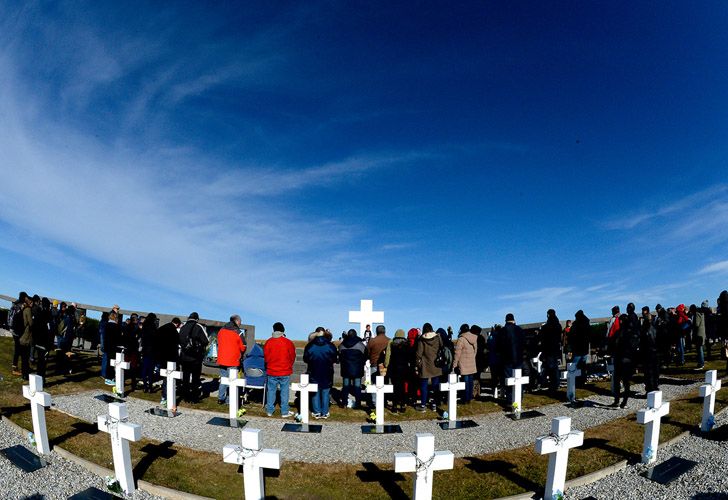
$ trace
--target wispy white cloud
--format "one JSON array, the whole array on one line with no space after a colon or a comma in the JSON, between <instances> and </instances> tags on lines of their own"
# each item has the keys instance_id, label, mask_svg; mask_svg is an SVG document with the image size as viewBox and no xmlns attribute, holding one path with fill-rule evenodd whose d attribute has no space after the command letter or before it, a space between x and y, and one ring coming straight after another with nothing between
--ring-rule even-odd
<instances>
[{"instance_id":1,"label":"wispy white cloud","mask_svg":"<svg viewBox=\"0 0 728 500\"><path fill-rule=\"evenodd\" d=\"M723 261L715 262L707 265L698 271L698 274L715 274L728 273L728 259Z\"/></svg>"}]
</instances>

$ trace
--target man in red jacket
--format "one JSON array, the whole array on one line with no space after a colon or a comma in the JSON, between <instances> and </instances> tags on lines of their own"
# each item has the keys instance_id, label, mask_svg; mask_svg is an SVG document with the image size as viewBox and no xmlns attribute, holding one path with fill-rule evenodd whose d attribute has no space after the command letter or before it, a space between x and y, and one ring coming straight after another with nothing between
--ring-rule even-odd
<instances>
[{"instance_id":1,"label":"man in red jacket","mask_svg":"<svg viewBox=\"0 0 728 500\"><path fill-rule=\"evenodd\" d=\"M281 395L281 416L285 419L294 415L289 410L289 393L290 377L296 357L296 350L293 342L285 337L285 329L282 323L278 322L273 325L273 334L266 342L264 346L264 357L266 366L267 384L266 410L268 416L272 416L275 408L276 393L279 387Z\"/></svg>"},{"instance_id":2,"label":"man in red jacket","mask_svg":"<svg viewBox=\"0 0 728 500\"><path fill-rule=\"evenodd\" d=\"M229 368L237 368L241 366L241 356L245 352L246 347L240 335L241 319L239 315L232 315L228 323L217 334L218 352L217 364L219 365L221 377L229 375ZM228 404L228 385L219 385L218 404Z\"/></svg>"}]
</instances>

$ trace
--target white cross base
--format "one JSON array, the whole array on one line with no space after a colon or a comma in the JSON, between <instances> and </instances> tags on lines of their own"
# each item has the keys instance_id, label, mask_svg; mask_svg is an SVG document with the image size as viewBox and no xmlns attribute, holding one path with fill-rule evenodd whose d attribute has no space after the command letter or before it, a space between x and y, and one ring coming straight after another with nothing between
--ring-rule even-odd
<instances>
[{"instance_id":1,"label":"white cross base","mask_svg":"<svg viewBox=\"0 0 728 500\"><path fill-rule=\"evenodd\" d=\"M653 391L648 393L647 398L647 409L642 409L637 412L637 422L641 424L646 424L643 446L642 459L642 464L649 464L656 461L659 440L661 419L669 413L670 402L662 403L662 391Z\"/></svg>"},{"instance_id":2,"label":"white cross base","mask_svg":"<svg viewBox=\"0 0 728 500\"><path fill-rule=\"evenodd\" d=\"M122 398L124 394L124 371L130 369L130 363L124 361L124 353L117 353L115 359L111 360L111 364L115 369L115 385L117 393Z\"/></svg>"},{"instance_id":3,"label":"white cross base","mask_svg":"<svg viewBox=\"0 0 728 500\"><path fill-rule=\"evenodd\" d=\"M45 408L51 406L51 397L49 393L43 392L43 378L36 374L29 375L29 385L23 385L22 390L23 396L30 401L32 416L34 434L38 453L42 454L46 454L50 453L45 416Z\"/></svg>"},{"instance_id":4,"label":"white cross base","mask_svg":"<svg viewBox=\"0 0 728 500\"><path fill-rule=\"evenodd\" d=\"M459 377L457 374L451 373L448 378L448 382L440 384L440 391L448 391L448 418L450 422L455 422L457 419L457 390L465 390L465 382L459 382Z\"/></svg>"},{"instance_id":5,"label":"white cross base","mask_svg":"<svg viewBox=\"0 0 728 500\"><path fill-rule=\"evenodd\" d=\"M115 476L123 490L128 494L132 494L135 490L129 446L129 441L137 441L141 439L141 425L127 423L128 413L125 403L109 403L108 408L109 415L98 416L98 430L109 433L111 437L113 459Z\"/></svg>"},{"instance_id":6,"label":"white cross base","mask_svg":"<svg viewBox=\"0 0 728 500\"><path fill-rule=\"evenodd\" d=\"M313 384L309 383L309 374L301 374L299 383L292 383L291 386L292 390L296 392L300 392L300 414L303 424L308 424L309 420L309 393L314 393L318 391L318 384Z\"/></svg>"},{"instance_id":7,"label":"white cross base","mask_svg":"<svg viewBox=\"0 0 728 500\"><path fill-rule=\"evenodd\" d=\"M576 399L576 393L575 395L576 387L575 388L576 381L576 377L582 374L581 370L577 368L577 365L573 363L568 363L567 367L565 372L563 372L562 378L565 377L567 381L567 399L572 402Z\"/></svg>"},{"instance_id":8,"label":"white cross base","mask_svg":"<svg viewBox=\"0 0 728 500\"><path fill-rule=\"evenodd\" d=\"M373 330L374 325L384 323L384 311L373 311L373 300L360 300L360 311L349 311L349 323L355 323L360 325L359 333L363 337L366 325L371 325Z\"/></svg>"},{"instance_id":9,"label":"white cross base","mask_svg":"<svg viewBox=\"0 0 728 500\"><path fill-rule=\"evenodd\" d=\"M384 398L386 393L393 393L393 385L389 385L385 384L383 376L377 376L374 384L367 385L366 392L375 394L375 400L376 424L377 426L384 425Z\"/></svg>"},{"instance_id":10,"label":"white cross base","mask_svg":"<svg viewBox=\"0 0 728 500\"><path fill-rule=\"evenodd\" d=\"M241 446L226 444L223 449L223 459L225 463L243 465L245 500L261 500L265 498L264 486L263 469L281 469L281 451L276 449L263 449L260 429L243 429L241 435Z\"/></svg>"},{"instance_id":11,"label":"white cross base","mask_svg":"<svg viewBox=\"0 0 728 500\"><path fill-rule=\"evenodd\" d=\"M714 411L716 394L721 388L721 381L717 375L717 370L708 370L705 375L705 384L701 385L699 389L700 396L704 398L702 419L701 422L701 431L708 432L711 430L711 418L714 418Z\"/></svg>"},{"instance_id":12,"label":"white cross base","mask_svg":"<svg viewBox=\"0 0 728 500\"><path fill-rule=\"evenodd\" d=\"M432 496L433 478L435 470L449 470L454 468L454 454L449 451L434 451L434 435L429 433L416 433L416 453L395 453L394 464L396 473L409 472L415 472L413 500L430 500Z\"/></svg>"},{"instance_id":13,"label":"white cross base","mask_svg":"<svg viewBox=\"0 0 728 500\"><path fill-rule=\"evenodd\" d=\"M536 452L540 454L550 454L545 489L544 500L551 500L556 497L557 492L563 493L565 481L569 449L583 445L584 432L580 431L571 431L571 417L557 417L552 420L551 433L546 436L539 437L536 442Z\"/></svg>"},{"instance_id":14,"label":"white cross base","mask_svg":"<svg viewBox=\"0 0 728 500\"><path fill-rule=\"evenodd\" d=\"M167 362L167 369L160 369L160 375L166 378L166 405L168 410L172 411L176 410L176 387L175 380L182 380L182 372L176 370L176 362Z\"/></svg>"},{"instance_id":15,"label":"white cross base","mask_svg":"<svg viewBox=\"0 0 728 500\"><path fill-rule=\"evenodd\" d=\"M236 420L239 406L239 398L238 393L239 389L245 389L246 385L246 378L238 378L238 368L229 368L227 377L222 377L220 380L220 385L226 385L230 388L228 389L229 405L229 418Z\"/></svg>"},{"instance_id":16,"label":"white cross base","mask_svg":"<svg viewBox=\"0 0 728 500\"><path fill-rule=\"evenodd\" d=\"M506 378L506 386L514 386L513 393L513 403L517 403L518 410L520 411L522 408L521 400L522 401L522 385L528 385L529 379L528 377L522 376L522 369L513 369L513 377Z\"/></svg>"}]
</instances>

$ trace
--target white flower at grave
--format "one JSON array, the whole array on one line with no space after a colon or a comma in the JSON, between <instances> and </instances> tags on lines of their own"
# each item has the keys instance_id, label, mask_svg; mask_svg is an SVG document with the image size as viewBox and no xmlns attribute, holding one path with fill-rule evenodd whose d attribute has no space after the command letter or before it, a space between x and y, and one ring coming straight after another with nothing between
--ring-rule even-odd
<instances>
[{"instance_id":1,"label":"white flower at grave","mask_svg":"<svg viewBox=\"0 0 728 500\"><path fill-rule=\"evenodd\" d=\"M520 407L519 403L515 402L512 403L512 408L514 412L518 412L520 411Z\"/></svg>"},{"instance_id":2,"label":"white flower at grave","mask_svg":"<svg viewBox=\"0 0 728 500\"><path fill-rule=\"evenodd\" d=\"M294 418L296 422L301 422L302 420L302 416L298 413L296 413L294 417Z\"/></svg>"},{"instance_id":3,"label":"white flower at grave","mask_svg":"<svg viewBox=\"0 0 728 500\"><path fill-rule=\"evenodd\" d=\"M111 476L107 476L105 477L106 485L108 490L114 493L122 493L122 489L118 481L115 477Z\"/></svg>"},{"instance_id":4,"label":"white flower at grave","mask_svg":"<svg viewBox=\"0 0 728 500\"><path fill-rule=\"evenodd\" d=\"M644 453L645 458L648 460L652 460L654 456L654 451L652 447L647 447L647 448Z\"/></svg>"},{"instance_id":5,"label":"white flower at grave","mask_svg":"<svg viewBox=\"0 0 728 500\"><path fill-rule=\"evenodd\" d=\"M444 419L448 419L449 417L449 413L447 411L443 411L442 418Z\"/></svg>"},{"instance_id":6,"label":"white flower at grave","mask_svg":"<svg viewBox=\"0 0 728 500\"><path fill-rule=\"evenodd\" d=\"M246 412L246 409L242 408L240 408L237 413L237 417L239 418L243 416Z\"/></svg>"},{"instance_id":7,"label":"white flower at grave","mask_svg":"<svg viewBox=\"0 0 728 500\"><path fill-rule=\"evenodd\" d=\"M36 446L36 442L35 437L33 432L28 432L28 435L27 435L30 446L34 447Z\"/></svg>"}]
</instances>

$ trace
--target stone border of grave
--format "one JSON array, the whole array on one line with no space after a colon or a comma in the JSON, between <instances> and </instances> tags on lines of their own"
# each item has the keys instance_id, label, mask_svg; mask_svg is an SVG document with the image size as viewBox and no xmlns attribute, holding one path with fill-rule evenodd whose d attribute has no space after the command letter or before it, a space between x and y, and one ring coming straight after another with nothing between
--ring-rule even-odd
<instances>
[{"instance_id":1,"label":"stone border of grave","mask_svg":"<svg viewBox=\"0 0 728 500\"><path fill-rule=\"evenodd\" d=\"M153 495L159 496L173 500L215 500L211 498L192 494L153 484L143 480L137 480L138 489L145 491ZM75 463L92 473L101 477L109 476L113 476L114 472L78 456L66 450L59 446L54 445L51 451L56 453L63 458ZM28 431L7 418L3 418L10 428L21 436L26 435Z\"/></svg>"}]
</instances>

